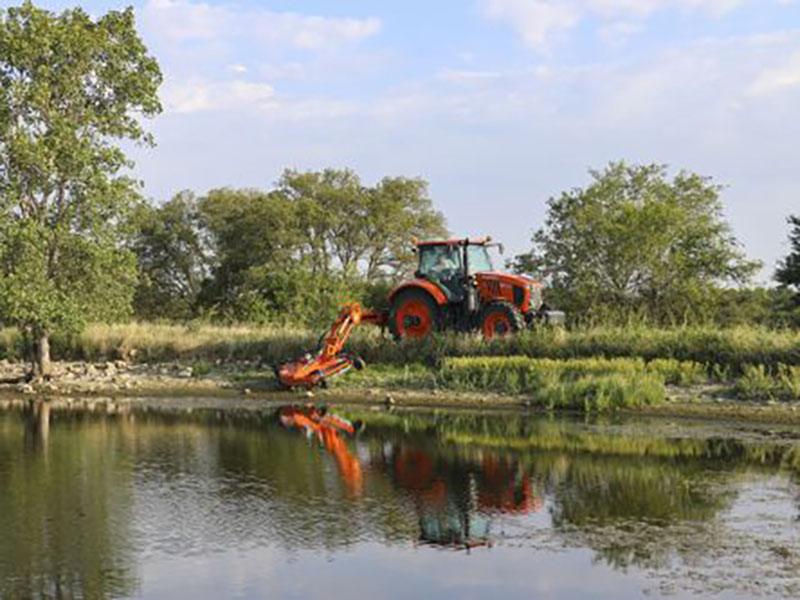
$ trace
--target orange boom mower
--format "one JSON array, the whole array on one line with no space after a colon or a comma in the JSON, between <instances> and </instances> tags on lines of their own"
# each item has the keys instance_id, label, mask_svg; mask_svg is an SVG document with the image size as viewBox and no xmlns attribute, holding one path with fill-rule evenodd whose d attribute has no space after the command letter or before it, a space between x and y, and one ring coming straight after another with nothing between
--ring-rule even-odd
<instances>
[{"instance_id":1,"label":"orange boom mower","mask_svg":"<svg viewBox=\"0 0 800 600\"><path fill-rule=\"evenodd\" d=\"M318 350L278 366L275 370L279 382L286 387L325 385L326 379L340 374L352 368L364 368L363 360L344 351L344 346L354 327L365 321L389 328L395 339L424 337L436 331L480 331L486 339L512 334L538 323L563 324L565 317L563 312L550 310L543 300L543 284L530 277L494 270L489 252L490 247L503 248L487 238L415 242L419 263L413 279L397 286L388 294L389 311L364 310L357 302L345 305Z\"/></svg>"}]
</instances>

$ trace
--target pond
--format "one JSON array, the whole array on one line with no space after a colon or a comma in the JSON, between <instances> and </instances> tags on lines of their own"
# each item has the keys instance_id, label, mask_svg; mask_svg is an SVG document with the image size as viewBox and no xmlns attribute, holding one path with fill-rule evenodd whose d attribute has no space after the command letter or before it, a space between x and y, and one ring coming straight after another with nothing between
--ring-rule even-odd
<instances>
[{"instance_id":1,"label":"pond","mask_svg":"<svg viewBox=\"0 0 800 600\"><path fill-rule=\"evenodd\" d=\"M491 414L461 411L391 411L339 406L328 411L364 427L354 436L340 430L322 431L277 419L275 404L184 401L130 402L124 410L60 408L32 403L0 413L0 597L16 597L369 598L583 598L696 597L798 597L800 593L800 430L787 426L729 424L675 419L557 417L511 412Z\"/></svg>"}]
</instances>

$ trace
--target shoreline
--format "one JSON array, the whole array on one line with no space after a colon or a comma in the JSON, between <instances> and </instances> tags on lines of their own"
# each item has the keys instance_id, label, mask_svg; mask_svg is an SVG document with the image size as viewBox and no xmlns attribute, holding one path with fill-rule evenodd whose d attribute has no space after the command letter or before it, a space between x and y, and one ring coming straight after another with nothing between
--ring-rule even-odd
<instances>
[{"instance_id":1,"label":"shoreline","mask_svg":"<svg viewBox=\"0 0 800 600\"><path fill-rule=\"evenodd\" d=\"M173 399L176 406L189 399L203 399L217 409L267 406L279 403L325 403L384 408L502 410L523 411L535 414L587 414L572 410L550 410L533 404L523 395L390 386L380 385L348 384L345 376L328 389L302 390L281 390L276 388L271 373L258 370L259 366L254 360L220 365L206 373L196 373L190 366L179 363L131 364L120 361L102 363L70 362L54 363L54 379L40 384L10 383L13 378L23 376L26 365L0 360L0 408L16 400L23 404L40 399L71 406L84 406L91 410L104 404L137 403L168 406ZM718 419L760 423L800 424L800 403L770 401L762 402L738 400L723 396L725 386L668 387L668 400L664 403L632 408L623 408L601 414L651 416L670 418Z\"/></svg>"}]
</instances>

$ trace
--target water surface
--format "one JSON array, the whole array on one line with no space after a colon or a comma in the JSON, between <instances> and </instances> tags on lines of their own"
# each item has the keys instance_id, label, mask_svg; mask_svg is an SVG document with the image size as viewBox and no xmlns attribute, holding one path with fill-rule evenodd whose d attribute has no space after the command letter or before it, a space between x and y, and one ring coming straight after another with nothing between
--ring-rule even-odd
<instances>
[{"instance_id":1,"label":"water surface","mask_svg":"<svg viewBox=\"0 0 800 600\"><path fill-rule=\"evenodd\" d=\"M661 419L576 419L505 413L484 416L467 412L395 412L339 409L340 414L367 422L359 436L327 438L279 426L272 407L225 411L199 404L187 410L127 410L120 414L30 408L0 413L0 597L139 597L484 598L638 598L642 596L791 597L800 596L800 492L797 483L800 455L797 429Z\"/></svg>"}]
</instances>

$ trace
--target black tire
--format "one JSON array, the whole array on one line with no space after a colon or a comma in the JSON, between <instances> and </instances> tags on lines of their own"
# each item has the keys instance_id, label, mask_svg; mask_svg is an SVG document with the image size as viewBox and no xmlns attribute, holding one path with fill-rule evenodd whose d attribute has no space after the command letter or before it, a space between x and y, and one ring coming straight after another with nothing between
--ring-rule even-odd
<instances>
[{"instance_id":1,"label":"black tire","mask_svg":"<svg viewBox=\"0 0 800 600\"><path fill-rule=\"evenodd\" d=\"M418 301L426 305L432 321L431 332L440 331L442 319L441 310L429 293L421 289L410 288L404 290L397 294L393 300L389 313L388 326L392 335L397 341L404 337L397 327L397 316L398 312L403 305L411 301Z\"/></svg>"},{"instance_id":2,"label":"black tire","mask_svg":"<svg viewBox=\"0 0 800 600\"><path fill-rule=\"evenodd\" d=\"M493 301L485 306L481 311L480 320L480 327L484 337L490 338L494 335L503 335L514 334L524 329L525 327L524 317L518 308L509 302L505 301ZM492 335L487 335L487 325L489 320L500 320L507 330L503 331L493 330Z\"/></svg>"}]
</instances>

